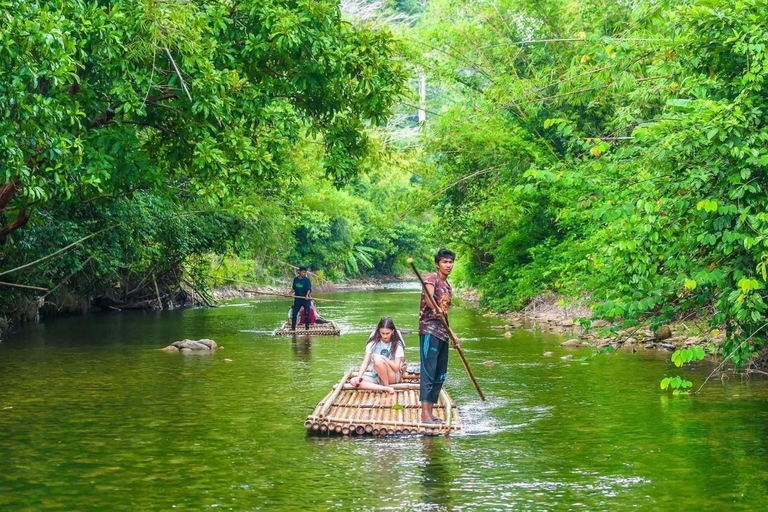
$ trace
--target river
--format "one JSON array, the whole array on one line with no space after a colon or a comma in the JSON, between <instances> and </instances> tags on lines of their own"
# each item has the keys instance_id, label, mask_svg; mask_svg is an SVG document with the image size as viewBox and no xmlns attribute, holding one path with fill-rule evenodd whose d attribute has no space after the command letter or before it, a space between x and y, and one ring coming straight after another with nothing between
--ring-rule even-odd
<instances>
[{"instance_id":1,"label":"river","mask_svg":"<svg viewBox=\"0 0 768 512\"><path fill-rule=\"evenodd\" d=\"M416 330L418 291L403 288L327 295L346 302L322 308L322 314L342 324L342 336L304 339L277 338L270 333L284 320L290 303L281 298L230 301L217 308L138 313L109 313L60 319L23 328L0 347L0 510L24 511L185 510L686 510L752 510L768 508L768 383L763 380L711 382L699 396L674 397L658 388L661 377L681 374L700 384L712 366L676 370L665 352L641 351L591 357L589 348L569 352L559 347L561 336L520 330L509 339L490 327L499 321L459 305L452 312L452 323L488 400L480 402L457 357L451 353L447 388L459 406L465 432L451 437L349 438L306 435L303 420L348 367L359 365L367 335L381 316L392 316L399 327ZM212 338L225 348L207 356L166 353L156 349L183 338ZM406 336L408 361L418 362L418 338L415 334ZM560 355L575 354L573 361L561 360Z\"/></svg>"}]
</instances>

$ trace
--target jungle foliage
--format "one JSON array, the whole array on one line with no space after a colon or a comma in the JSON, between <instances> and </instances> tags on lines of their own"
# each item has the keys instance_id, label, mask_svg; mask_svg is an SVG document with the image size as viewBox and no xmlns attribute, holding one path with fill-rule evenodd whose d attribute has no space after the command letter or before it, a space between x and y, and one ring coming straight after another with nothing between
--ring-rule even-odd
<instances>
[{"instance_id":1,"label":"jungle foliage","mask_svg":"<svg viewBox=\"0 0 768 512\"><path fill-rule=\"evenodd\" d=\"M56 297L70 296L75 301L126 305L133 294L162 302L180 291L204 294L207 261L213 253L251 260L261 275L290 271L287 261L327 266L334 277L354 276L375 264L390 270L401 247L417 240L407 226L394 222L396 195L408 193L410 172L390 164L388 174L365 175L391 156L376 140L375 129L386 121L404 89L406 73L396 41L387 29L345 21L335 0L178 2L169 0L74 1L69 2L0 0L0 219L0 273L30 262L97 232L62 255L3 276L7 282L54 290L53 294L3 286L0 307L19 316L18 308L35 310L49 302L54 309L67 308Z\"/></svg>"},{"instance_id":2,"label":"jungle foliage","mask_svg":"<svg viewBox=\"0 0 768 512\"><path fill-rule=\"evenodd\" d=\"M768 141L768 4L760 0L642 1L632 2L495 0L488 2L431 1L412 41L432 84L428 108L436 113L426 142L446 192L436 202L442 225L459 242L468 266L467 279L485 291L486 303L499 309L523 306L530 298L548 289L576 298L587 291L598 315L630 324L649 320L653 325L693 316L709 318L713 328L724 326L727 338L723 351L741 364L762 349L767 325L765 291L768 260L768 215L766 211Z\"/></svg>"}]
</instances>

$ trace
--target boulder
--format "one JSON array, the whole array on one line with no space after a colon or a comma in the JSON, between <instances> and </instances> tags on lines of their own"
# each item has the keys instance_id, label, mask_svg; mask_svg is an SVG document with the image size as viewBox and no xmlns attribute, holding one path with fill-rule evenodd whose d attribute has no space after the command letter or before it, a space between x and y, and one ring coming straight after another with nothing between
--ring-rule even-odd
<instances>
[{"instance_id":1,"label":"boulder","mask_svg":"<svg viewBox=\"0 0 768 512\"><path fill-rule=\"evenodd\" d=\"M170 345L166 347L159 350L169 352L178 352L179 350L176 346Z\"/></svg>"},{"instance_id":2,"label":"boulder","mask_svg":"<svg viewBox=\"0 0 768 512\"><path fill-rule=\"evenodd\" d=\"M215 341L211 339L199 339L201 340L197 340L197 342L208 347L211 350L217 349L217 345Z\"/></svg>"},{"instance_id":3,"label":"boulder","mask_svg":"<svg viewBox=\"0 0 768 512\"><path fill-rule=\"evenodd\" d=\"M202 342L211 342L216 343L211 340L200 340L200 341L185 339L186 340L178 341L171 344L180 349L199 350L203 350L207 351L212 349L208 345Z\"/></svg>"},{"instance_id":4,"label":"boulder","mask_svg":"<svg viewBox=\"0 0 768 512\"><path fill-rule=\"evenodd\" d=\"M654 338L657 340L664 340L670 338L672 335L671 327L667 326L660 326L654 333Z\"/></svg>"},{"instance_id":5,"label":"boulder","mask_svg":"<svg viewBox=\"0 0 768 512\"><path fill-rule=\"evenodd\" d=\"M561 343L561 347L572 348L580 347L582 345L582 341L578 339L574 338Z\"/></svg>"},{"instance_id":6,"label":"boulder","mask_svg":"<svg viewBox=\"0 0 768 512\"><path fill-rule=\"evenodd\" d=\"M568 319L564 320L559 324L565 327L571 327L574 325L574 321L571 319Z\"/></svg>"},{"instance_id":7,"label":"boulder","mask_svg":"<svg viewBox=\"0 0 768 512\"><path fill-rule=\"evenodd\" d=\"M188 348L181 348L180 351L182 353L193 353L193 350Z\"/></svg>"}]
</instances>

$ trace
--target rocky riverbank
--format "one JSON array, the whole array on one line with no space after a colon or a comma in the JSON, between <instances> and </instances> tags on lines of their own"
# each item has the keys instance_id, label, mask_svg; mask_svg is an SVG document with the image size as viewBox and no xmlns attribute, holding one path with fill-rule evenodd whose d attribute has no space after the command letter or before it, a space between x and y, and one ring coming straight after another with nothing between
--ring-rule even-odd
<instances>
[{"instance_id":1,"label":"rocky riverbank","mask_svg":"<svg viewBox=\"0 0 768 512\"><path fill-rule=\"evenodd\" d=\"M506 323L495 327L511 337L511 331L515 329L538 330L571 336L561 344L565 348L591 347L601 348L611 346L616 347L638 347L671 351L681 348L699 345L712 352L721 347L725 340L725 334L719 330L708 331L704 321L676 322L653 331L646 324L628 329L620 329L603 320L593 320L590 308L584 303L568 301L554 294L545 294L535 298L523 311L503 313L487 313L483 316L498 318Z\"/></svg>"}]
</instances>

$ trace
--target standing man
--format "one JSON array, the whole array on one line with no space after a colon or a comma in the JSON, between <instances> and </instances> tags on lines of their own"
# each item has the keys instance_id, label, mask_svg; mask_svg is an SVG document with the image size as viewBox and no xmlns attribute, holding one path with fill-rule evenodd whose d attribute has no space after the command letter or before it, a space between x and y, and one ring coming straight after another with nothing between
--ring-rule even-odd
<instances>
[{"instance_id":1,"label":"standing man","mask_svg":"<svg viewBox=\"0 0 768 512\"><path fill-rule=\"evenodd\" d=\"M451 305L452 289L447 280L454 266L455 253L442 247L436 254L434 259L437 267L437 272L426 274L424 278L425 285L422 291L420 306L419 327L421 369L420 384L421 422L429 424L441 424L443 420L434 416L433 411L434 404L438 401L439 395L446 377L447 370L450 334L440 320L440 315L445 314L446 318ZM441 311L434 311L429 305L425 293L430 293ZM458 338L455 346L459 347Z\"/></svg>"},{"instance_id":2,"label":"standing man","mask_svg":"<svg viewBox=\"0 0 768 512\"><path fill-rule=\"evenodd\" d=\"M310 321L311 295L312 288L310 280L307 276L307 266L300 266L298 276L294 277L292 285L292 291L286 294L286 296L294 295L294 301L291 313L291 330L295 332L299 309L304 308L305 329L309 330Z\"/></svg>"}]
</instances>

